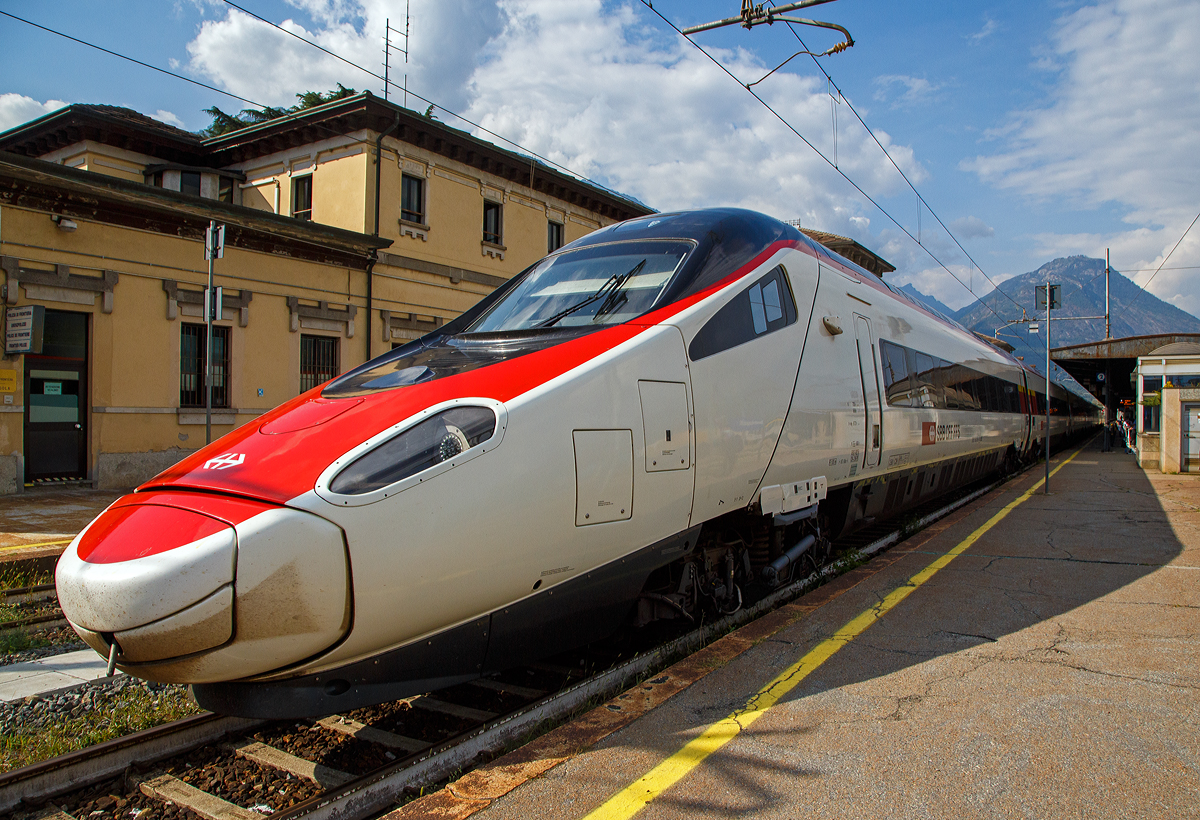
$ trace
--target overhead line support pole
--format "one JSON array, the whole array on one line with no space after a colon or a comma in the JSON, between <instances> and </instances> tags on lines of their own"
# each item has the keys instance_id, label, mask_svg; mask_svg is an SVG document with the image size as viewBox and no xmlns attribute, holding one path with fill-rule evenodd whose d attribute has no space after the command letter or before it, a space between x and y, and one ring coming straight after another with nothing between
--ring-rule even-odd
<instances>
[{"instance_id":1,"label":"overhead line support pole","mask_svg":"<svg viewBox=\"0 0 1200 820\"><path fill-rule=\"evenodd\" d=\"M1052 298L1051 283L1047 279L1046 290L1046 397L1045 417L1046 421L1045 442L1045 476L1044 491L1046 495L1050 494L1049 484L1050 472L1050 447L1051 431L1050 422L1051 346L1051 310Z\"/></svg>"}]
</instances>

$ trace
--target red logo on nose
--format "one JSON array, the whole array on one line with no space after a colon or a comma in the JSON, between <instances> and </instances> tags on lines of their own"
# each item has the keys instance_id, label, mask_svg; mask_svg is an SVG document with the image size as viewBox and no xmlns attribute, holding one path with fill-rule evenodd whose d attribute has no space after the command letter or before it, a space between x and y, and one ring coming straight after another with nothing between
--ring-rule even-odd
<instances>
[{"instance_id":1,"label":"red logo on nose","mask_svg":"<svg viewBox=\"0 0 1200 820\"><path fill-rule=\"evenodd\" d=\"M936 444L937 439L936 430L936 422L922 422L922 445L929 445Z\"/></svg>"}]
</instances>

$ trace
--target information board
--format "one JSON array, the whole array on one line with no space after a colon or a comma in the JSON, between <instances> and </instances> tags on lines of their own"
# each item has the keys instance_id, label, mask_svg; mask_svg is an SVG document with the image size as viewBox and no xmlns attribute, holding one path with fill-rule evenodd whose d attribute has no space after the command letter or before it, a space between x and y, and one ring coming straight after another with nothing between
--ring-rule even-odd
<instances>
[{"instance_id":1,"label":"information board","mask_svg":"<svg viewBox=\"0 0 1200 820\"><path fill-rule=\"evenodd\" d=\"M5 338L6 342L5 353L41 353L42 349L45 308L39 304L6 309Z\"/></svg>"}]
</instances>

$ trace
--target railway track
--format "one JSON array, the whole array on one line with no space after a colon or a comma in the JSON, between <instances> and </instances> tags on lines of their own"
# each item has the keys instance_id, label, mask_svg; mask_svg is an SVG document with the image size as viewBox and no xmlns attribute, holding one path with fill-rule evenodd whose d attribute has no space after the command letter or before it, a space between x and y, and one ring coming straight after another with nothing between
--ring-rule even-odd
<instances>
[{"instance_id":1,"label":"railway track","mask_svg":"<svg viewBox=\"0 0 1200 820\"><path fill-rule=\"evenodd\" d=\"M67 626L67 622L59 608L54 584L50 583L2 590L0 594L0 610L6 615L0 622L0 637L17 632L31 633Z\"/></svg>"},{"instance_id":2,"label":"railway track","mask_svg":"<svg viewBox=\"0 0 1200 820\"><path fill-rule=\"evenodd\" d=\"M722 635L795 598L995 488L1002 481L990 481L937 500L916 511L901 528L879 525L836 544L838 558L823 568L757 599L733 614L681 634L655 636L645 629L633 644L613 639L533 665L429 694L313 720L265 721L201 714L0 775L0 811L38 820L98 820L133 817L137 820L256 820L268 815L277 820L350 820L373 815L529 740L532 736L614 695Z\"/></svg>"}]
</instances>

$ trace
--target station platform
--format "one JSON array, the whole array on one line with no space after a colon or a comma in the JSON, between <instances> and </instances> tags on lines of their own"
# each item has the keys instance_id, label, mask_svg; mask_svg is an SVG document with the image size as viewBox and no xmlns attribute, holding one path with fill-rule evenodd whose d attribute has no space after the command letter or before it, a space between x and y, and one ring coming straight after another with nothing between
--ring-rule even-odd
<instances>
[{"instance_id":1,"label":"station platform","mask_svg":"<svg viewBox=\"0 0 1200 820\"><path fill-rule=\"evenodd\" d=\"M21 494L0 497L0 563L39 558L48 559L50 567L77 533L110 504L126 493L119 491L104 491L78 487L56 487L32 488Z\"/></svg>"},{"instance_id":2,"label":"station platform","mask_svg":"<svg viewBox=\"0 0 1200 820\"><path fill-rule=\"evenodd\" d=\"M1125 453L1102 453L1099 439L1055 457L1049 495L1041 494L1042 467L1035 468L868 563L736 632L587 714L387 815L388 820L431 817L486 820L666 818L1027 817L1200 817L1200 477L1147 474Z\"/></svg>"}]
</instances>

